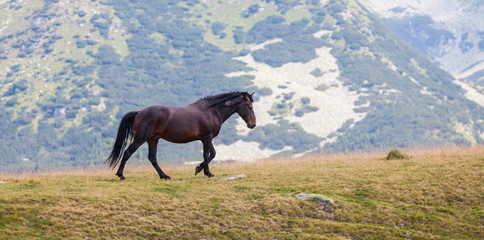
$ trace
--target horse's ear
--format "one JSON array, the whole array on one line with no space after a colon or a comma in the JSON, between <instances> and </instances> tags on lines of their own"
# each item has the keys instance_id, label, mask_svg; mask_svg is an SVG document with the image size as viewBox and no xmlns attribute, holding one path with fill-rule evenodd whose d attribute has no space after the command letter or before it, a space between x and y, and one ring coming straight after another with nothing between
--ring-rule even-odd
<instances>
[{"instance_id":1,"label":"horse's ear","mask_svg":"<svg viewBox=\"0 0 484 240\"><path fill-rule=\"evenodd\" d=\"M251 94L247 92L245 92L245 96L247 99L248 100L252 102L253 100L253 96L255 92L254 92Z\"/></svg>"},{"instance_id":2,"label":"horse's ear","mask_svg":"<svg viewBox=\"0 0 484 240\"><path fill-rule=\"evenodd\" d=\"M254 91L251 95L250 93L250 99L253 103L254 99L253 101L253 96L255 93Z\"/></svg>"}]
</instances>

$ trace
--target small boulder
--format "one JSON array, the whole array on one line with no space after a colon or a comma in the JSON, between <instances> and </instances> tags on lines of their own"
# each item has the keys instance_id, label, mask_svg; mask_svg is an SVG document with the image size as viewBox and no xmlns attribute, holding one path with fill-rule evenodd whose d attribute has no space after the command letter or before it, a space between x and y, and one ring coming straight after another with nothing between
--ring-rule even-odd
<instances>
[{"instance_id":1,"label":"small boulder","mask_svg":"<svg viewBox=\"0 0 484 240\"><path fill-rule=\"evenodd\" d=\"M312 201L318 204L319 206L319 212L323 215L325 219L332 221L336 220L335 219L335 214L334 216L335 208L335 204L334 200L324 195L320 194L315 194L297 193L296 196L299 199L307 201Z\"/></svg>"},{"instance_id":2,"label":"small boulder","mask_svg":"<svg viewBox=\"0 0 484 240\"><path fill-rule=\"evenodd\" d=\"M247 176L245 175L238 175L230 177L219 179L224 181L231 180L232 180L244 178Z\"/></svg>"},{"instance_id":3,"label":"small boulder","mask_svg":"<svg viewBox=\"0 0 484 240\"><path fill-rule=\"evenodd\" d=\"M320 203L330 204L334 204L334 200L324 195L320 194L313 194L299 193L295 195L297 198L303 200L312 201Z\"/></svg>"}]
</instances>

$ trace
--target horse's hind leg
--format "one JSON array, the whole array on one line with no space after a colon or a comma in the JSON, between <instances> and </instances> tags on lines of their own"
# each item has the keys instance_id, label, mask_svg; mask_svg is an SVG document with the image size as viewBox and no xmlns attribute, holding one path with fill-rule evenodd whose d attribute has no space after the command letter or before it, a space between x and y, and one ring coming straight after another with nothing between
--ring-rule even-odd
<instances>
[{"instance_id":1,"label":"horse's hind leg","mask_svg":"<svg viewBox=\"0 0 484 240\"><path fill-rule=\"evenodd\" d=\"M125 178L123 175L124 168L127 161L130 157L143 143L144 142L137 141L135 140L134 142L129 145L129 146L125 151L118 170L116 174L122 180L126 179Z\"/></svg>"},{"instance_id":2,"label":"horse's hind leg","mask_svg":"<svg viewBox=\"0 0 484 240\"><path fill-rule=\"evenodd\" d=\"M158 141L158 139L151 139L149 140L148 141L149 151L148 158L159 175L161 179L170 180L172 179L162 171L157 162L156 156Z\"/></svg>"}]
</instances>

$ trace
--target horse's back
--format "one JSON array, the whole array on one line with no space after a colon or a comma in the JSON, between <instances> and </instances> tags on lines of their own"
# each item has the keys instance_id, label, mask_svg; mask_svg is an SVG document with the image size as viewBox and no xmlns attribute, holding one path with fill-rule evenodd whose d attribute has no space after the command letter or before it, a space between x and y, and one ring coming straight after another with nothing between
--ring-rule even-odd
<instances>
[{"instance_id":1,"label":"horse's back","mask_svg":"<svg viewBox=\"0 0 484 240\"><path fill-rule=\"evenodd\" d=\"M160 117L169 115L170 109L169 111L169 107L156 105L153 105L139 111L138 110L138 115L141 116L143 116L145 118Z\"/></svg>"},{"instance_id":2,"label":"horse's back","mask_svg":"<svg viewBox=\"0 0 484 240\"><path fill-rule=\"evenodd\" d=\"M139 111L134 124L139 128L134 131L139 132L140 137L145 139L156 138L162 138L168 141L179 143L184 143L196 140L198 140L200 136L200 124L201 112L197 109L190 106L181 107L151 106Z\"/></svg>"}]
</instances>

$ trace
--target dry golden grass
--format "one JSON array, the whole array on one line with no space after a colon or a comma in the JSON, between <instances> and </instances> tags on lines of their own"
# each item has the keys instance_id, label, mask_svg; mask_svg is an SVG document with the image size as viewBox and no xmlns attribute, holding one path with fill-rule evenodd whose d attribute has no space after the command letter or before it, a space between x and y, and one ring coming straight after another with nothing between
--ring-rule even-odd
<instances>
[{"instance_id":1,"label":"dry golden grass","mask_svg":"<svg viewBox=\"0 0 484 240\"><path fill-rule=\"evenodd\" d=\"M253 163L221 164L212 166L212 171L219 178L213 179L193 175L195 167L163 167L164 171L175 180L171 181L160 180L153 168L127 166L125 181L119 181L112 170L78 170L70 172L51 172L45 175L31 174L0 176L7 184L0 184L0 239L66 239L274 239L372 239L376 238L459 239L484 239L484 147L482 147L403 151L411 157L403 160L383 160L387 153L317 156L300 159L281 159ZM301 201L294 196L298 192L323 194L335 200L334 219L327 216L318 203ZM220 181L221 178L245 173L246 178L230 181Z\"/></svg>"}]
</instances>

